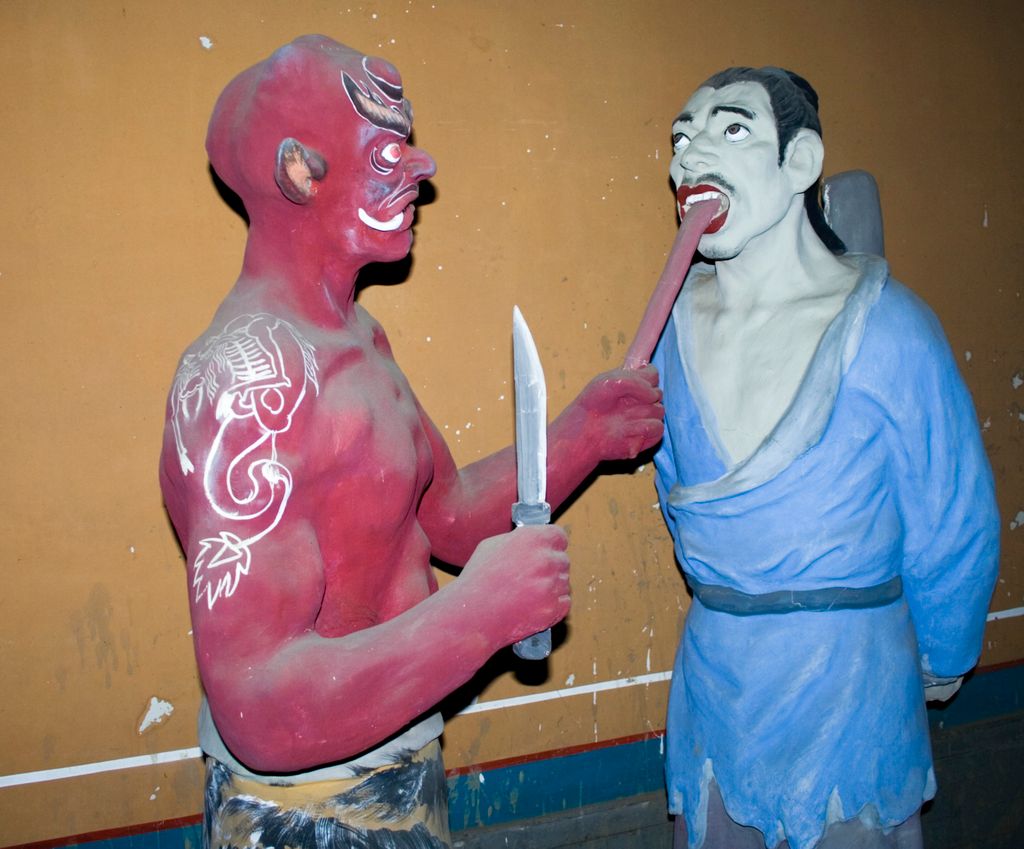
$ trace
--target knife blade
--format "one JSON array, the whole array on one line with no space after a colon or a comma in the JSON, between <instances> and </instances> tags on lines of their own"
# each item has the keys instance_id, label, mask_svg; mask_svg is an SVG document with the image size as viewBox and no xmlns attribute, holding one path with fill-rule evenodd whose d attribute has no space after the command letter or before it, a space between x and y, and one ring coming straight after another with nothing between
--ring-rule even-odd
<instances>
[{"instance_id":1,"label":"knife blade","mask_svg":"<svg viewBox=\"0 0 1024 849\"><path fill-rule=\"evenodd\" d=\"M547 402L545 378L533 337L518 307L513 307L513 356L516 411L515 415L518 501L512 505L512 519L516 526L546 524L550 522L550 507L546 501L547 417ZM514 643L513 649L517 656L530 660L542 660L551 652L551 631L547 629Z\"/></svg>"}]
</instances>

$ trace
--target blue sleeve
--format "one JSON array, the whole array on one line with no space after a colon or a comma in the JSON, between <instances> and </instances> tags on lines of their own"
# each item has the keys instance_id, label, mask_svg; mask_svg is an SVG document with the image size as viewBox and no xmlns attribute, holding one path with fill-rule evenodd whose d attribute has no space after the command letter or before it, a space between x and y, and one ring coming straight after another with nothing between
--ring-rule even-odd
<instances>
[{"instance_id":1,"label":"blue sleeve","mask_svg":"<svg viewBox=\"0 0 1024 849\"><path fill-rule=\"evenodd\" d=\"M998 569L999 521L991 469L982 444L974 406L937 318L923 303L901 286L894 299L898 307L886 355L880 358L879 371L887 388L883 402L889 417L894 485L904 526L904 555L902 575L924 670L936 676L958 676L969 670L979 658L988 608Z\"/></svg>"}]
</instances>

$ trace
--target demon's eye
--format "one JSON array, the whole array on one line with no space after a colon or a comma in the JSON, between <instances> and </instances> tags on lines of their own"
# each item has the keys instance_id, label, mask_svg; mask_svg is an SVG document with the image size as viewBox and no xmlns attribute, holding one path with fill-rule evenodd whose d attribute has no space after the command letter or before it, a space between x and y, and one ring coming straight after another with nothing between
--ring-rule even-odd
<instances>
[{"instance_id":1,"label":"demon's eye","mask_svg":"<svg viewBox=\"0 0 1024 849\"><path fill-rule=\"evenodd\" d=\"M387 162L391 164L397 164L401 157L401 148L399 144L392 142L384 147L381 152L381 157Z\"/></svg>"},{"instance_id":2,"label":"demon's eye","mask_svg":"<svg viewBox=\"0 0 1024 849\"><path fill-rule=\"evenodd\" d=\"M677 152L682 150L690 144L690 138L682 133L675 133L672 137L673 149Z\"/></svg>"},{"instance_id":3,"label":"demon's eye","mask_svg":"<svg viewBox=\"0 0 1024 849\"><path fill-rule=\"evenodd\" d=\"M738 123L728 125L725 131L725 137L727 141L735 143L741 141L750 135L749 129Z\"/></svg>"}]
</instances>

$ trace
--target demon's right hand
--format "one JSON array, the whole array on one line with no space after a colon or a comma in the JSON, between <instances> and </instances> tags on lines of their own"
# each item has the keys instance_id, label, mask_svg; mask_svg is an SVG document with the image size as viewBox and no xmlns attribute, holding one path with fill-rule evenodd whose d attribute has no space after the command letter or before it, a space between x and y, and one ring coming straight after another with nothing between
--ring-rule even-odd
<instances>
[{"instance_id":1,"label":"demon's right hand","mask_svg":"<svg viewBox=\"0 0 1024 849\"><path fill-rule=\"evenodd\" d=\"M475 602L484 605L489 611L489 628L493 637L504 646L547 628L564 618L570 606L569 565L566 532L556 525L522 526L509 533L486 539L479 544L456 583L465 582L463 589L471 589Z\"/></svg>"}]
</instances>

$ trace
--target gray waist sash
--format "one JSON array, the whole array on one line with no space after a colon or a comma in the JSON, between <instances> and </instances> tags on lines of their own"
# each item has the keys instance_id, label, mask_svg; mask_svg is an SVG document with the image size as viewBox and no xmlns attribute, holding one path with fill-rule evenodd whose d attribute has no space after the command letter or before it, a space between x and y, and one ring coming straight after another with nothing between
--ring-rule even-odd
<instances>
[{"instance_id":1,"label":"gray waist sash","mask_svg":"<svg viewBox=\"0 0 1024 849\"><path fill-rule=\"evenodd\" d=\"M381 766L398 762L440 736L443 730L443 721L440 713L435 713L412 725L382 743L376 748L348 761L335 763L296 773L274 774L253 772L235 758L222 739L213 719L205 694L201 701L199 716L199 743L203 753L223 764L234 774L269 785L288 786L355 777Z\"/></svg>"},{"instance_id":2,"label":"gray waist sash","mask_svg":"<svg viewBox=\"0 0 1024 849\"><path fill-rule=\"evenodd\" d=\"M889 605L902 596L902 579L897 576L881 584L862 588L833 587L811 590L786 590L760 594L749 594L726 586L703 584L687 573L686 579L695 596L703 606L713 610L739 616L786 613L795 611L824 612L836 610L872 608Z\"/></svg>"}]
</instances>

